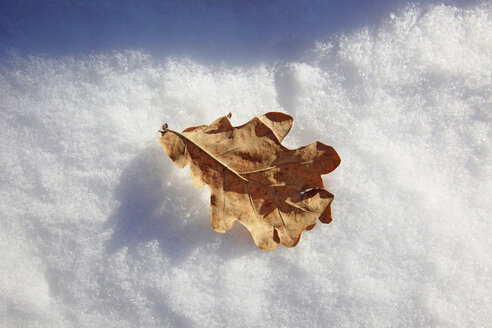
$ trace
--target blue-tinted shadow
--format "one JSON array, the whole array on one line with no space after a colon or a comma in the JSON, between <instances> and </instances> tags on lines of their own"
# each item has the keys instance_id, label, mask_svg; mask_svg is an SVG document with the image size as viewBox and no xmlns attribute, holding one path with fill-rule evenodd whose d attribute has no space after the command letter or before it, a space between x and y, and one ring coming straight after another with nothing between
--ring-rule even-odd
<instances>
[{"instance_id":1,"label":"blue-tinted shadow","mask_svg":"<svg viewBox=\"0 0 492 328\"><path fill-rule=\"evenodd\" d=\"M123 171L114 193L119 204L107 220L106 227L114 231L106 246L109 254L116 252L125 247L132 251L141 244L156 241L164 254L174 263L178 263L184 260L197 248L205 248L221 239L219 245L210 250L224 258L237 257L257 250L249 233L238 224L226 234L218 234L211 229L210 224L209 204L200 199L201 191L193 187L191 183L191 177L186 181L171 173L178 170L160 147L156 146L146 149L133 159ZM189 167L183 168L189 173Z\"/></svg>"},{"instance_id":2,"label":"blue-tinted shadow","mask_svg":"<svg viewBox=\"0 0 492 328\"><path fill-rule=\"evenodd\" d=\"M188 56L205 62L220 63L224 62L236 64L281 60L293 60L298 57L317 40L325 40L335 33L342 31L346 32L364 26L373 26L390 13L406 5L408 0L349 0L285 1L281 0L265 1L256 0L244 1L209 0L205 1L97 1L5 0L0 2L0 51L3 56L12 51L21 54L45 54L49 56L80 55L127 49L139 50L157 57L174 56ZM459 5L469 5L471 1L457 0L452 3ZM442 1L422 1L428 3Z\"/></svg>"}]
</instances>

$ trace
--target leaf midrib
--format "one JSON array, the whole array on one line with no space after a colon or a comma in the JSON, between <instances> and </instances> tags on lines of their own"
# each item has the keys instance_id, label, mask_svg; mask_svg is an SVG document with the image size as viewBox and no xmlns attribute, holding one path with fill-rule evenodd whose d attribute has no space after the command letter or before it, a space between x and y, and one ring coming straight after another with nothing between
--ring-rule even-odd
<instances>
[{"instance_id":1,"label":"leaf midrib","mask_svg":"<svg viewBox=\"0 0 492 328\"><path fill-rule=\"evenodd\" d=\"M253 183L258 185L266 189L272 193L276 197L280 198L286 203L293 207L306 212L312 212L296 205L290 202L280 195L277 194L275 190L266 185L254 180L248 179L242 176L241 174L247 174L264 171L275 168L276 166L283 165L281 164L263 169L260 169L255 171L251 171L243 173L240 173L221 161L214 155L207 150L202 147L189 138L182 134L176 131L167 128L166 132L170 132L186 140L191 143L209 156L225 168L242 180L247 183ZM294 164L295 162L284 163L286 164ZM249 190L248 191L248 195L251 197ZM304 163L303 161L298 163ZM182 155L185 156L185 154Z\"/></svg>"}]
</instances>

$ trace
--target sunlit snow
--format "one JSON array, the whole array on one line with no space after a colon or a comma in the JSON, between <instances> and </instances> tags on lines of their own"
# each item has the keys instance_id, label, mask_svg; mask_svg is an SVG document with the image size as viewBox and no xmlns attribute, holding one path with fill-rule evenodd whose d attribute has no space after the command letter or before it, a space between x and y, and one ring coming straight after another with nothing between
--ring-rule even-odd
<instances>
[{"instance_id":1,"label":"sunlit snow","mask_svg":"<svg viewBox=\"0 0 492 328\"><path fill-rule=\"evenodd\" d=\"M484 4L465 9L448 6L405 6L389 14L377 25L365 26L308 44L300 59L268 61L244 65L231 64L215 65L181 56L159 57L138 49L68 56L9 54L0 61L0 326L5 327L386 327L489 327L492 310L492 232L490 218L492 211L492 6ZM333 222L304 233L298 247L265 252L256 249L248 232L237 224L231 232L217 235L209 226L209 190L194 188L187 169L176 169L158 143L158 130L163 122L176 130L209 122L231 111L234 126L269 111L282 111L294 116L294 126L284 143L293 148L319 140L334 147L342 159L341 166L324 178L327 189L334 193Z\"/></svg>"}]
</instances>

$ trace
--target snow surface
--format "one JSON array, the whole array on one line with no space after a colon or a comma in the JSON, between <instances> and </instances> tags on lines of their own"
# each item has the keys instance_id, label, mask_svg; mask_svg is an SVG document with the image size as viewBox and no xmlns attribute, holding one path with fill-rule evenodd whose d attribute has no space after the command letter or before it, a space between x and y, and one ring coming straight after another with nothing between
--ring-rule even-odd
<instances>
[{"instance_id":1,"label":"snow surface","mask_svg":"<svg viewBox=\"0 0 492 328\"><path fill-rule=\"evenodd\" d=\"M205 327L363 327L430 326L455 327L492 327L492 250L490 214L492 209L492 6L483 4L468 8L411 5L389 14L382 22L311 44L300 60L249 65L205 64L182 56L159 58L141 51L122 51L76 56L9 55L0 62L0 327ZM328 190L334 193L333 222L304 233L297 248L262 252L255 247L248 232L237 224L228 234L216 234L209 226L208 188L194 189L188 169L177 170L159 146L157 129L166 121L174 130L209 122L232 111L235 126L268 111L285 111L295 118L293 129L284 142L291 148L319 140L335 147L343 163L325 179Z\"/></svg>"}]
</instances>

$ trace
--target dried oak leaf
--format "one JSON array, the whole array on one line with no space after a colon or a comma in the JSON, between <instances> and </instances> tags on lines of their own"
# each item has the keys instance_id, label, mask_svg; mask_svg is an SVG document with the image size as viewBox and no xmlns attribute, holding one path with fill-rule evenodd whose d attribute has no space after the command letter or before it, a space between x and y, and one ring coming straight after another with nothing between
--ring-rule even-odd
<instances>
[{"instance_id":1,"label":"dried oak leaf","mask_svg":"<svg viewBox=\"0 0 492 328\"><path fill-rule=\"evenodd\" d=\"M335 150L331 147L319 142L295 149L288 149L280 144L291 128L293 120L291 116L277 112L271 112L257 117L242 126L233 127L229 120L231 114L217 119L212 124L188 128L180 133L163 127L160 143L176 166L181 168L189 164L194 185L199 188L207 184L211 191L211 226L217 232L224 233L231 229L236 219L250 231L256 245L263 250L273 250L281 243L287 247L294 247L298 242L303 231L313 229L316 219L328 224L331 220L330 205L334 196L324 188L321 175L329 173L339 165L340 159Z\"/></svg>"}]
</instances>

